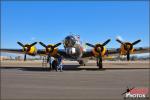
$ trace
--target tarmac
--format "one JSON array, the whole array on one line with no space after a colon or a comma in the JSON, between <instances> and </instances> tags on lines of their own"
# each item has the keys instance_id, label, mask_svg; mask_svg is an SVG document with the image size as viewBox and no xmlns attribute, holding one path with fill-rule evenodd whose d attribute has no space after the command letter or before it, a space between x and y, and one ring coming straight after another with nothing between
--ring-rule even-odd
<instances>
[{"instance_id":1,"label":"tarmac","mask_svg":"<svg viewBox=\"0 0 150 100\"><path fill-rule=\"evenodd\" d=\"M41 62L37 61L29 61L25 62L21 61L2 61L1 64L1 100L17 100L15 99L22 100L26 99L29 100L33 99L36 100L67 100L124 100L125 95L121 95L122 93L126 91L127 87L144 88L149 88L150 81L149 78L150 72L149 61L142 61L132 62L134 61L129 62L123 61L125 62L119 61L105 61L103 65L105 66L102 70L98 70L97 66L96 66L94 61L90 61L87 66L79 66L78 62L70 61L66 61L64 65L64 69L63 72L49 71L49 67L43 67L41 66Z\"/></svg>"}]
</instances>

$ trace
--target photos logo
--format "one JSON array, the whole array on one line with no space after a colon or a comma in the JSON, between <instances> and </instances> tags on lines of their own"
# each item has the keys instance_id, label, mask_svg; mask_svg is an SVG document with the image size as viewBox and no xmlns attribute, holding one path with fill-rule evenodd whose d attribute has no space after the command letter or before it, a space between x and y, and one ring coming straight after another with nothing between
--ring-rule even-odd
<instances>
[{"instance_id":1,"label":"photos logo","mask_svg":"<svg viewBox=\"0 0 150 100\"><path fill-rule=\"evenodd\" d=\"M135 99L148 99L148 92L149 92L148 88L128 88L127 87L126 92L122 93L122 95L126 94L125 95L124 99L132 99L130 98Z\"/></svg>"}]
</instances>

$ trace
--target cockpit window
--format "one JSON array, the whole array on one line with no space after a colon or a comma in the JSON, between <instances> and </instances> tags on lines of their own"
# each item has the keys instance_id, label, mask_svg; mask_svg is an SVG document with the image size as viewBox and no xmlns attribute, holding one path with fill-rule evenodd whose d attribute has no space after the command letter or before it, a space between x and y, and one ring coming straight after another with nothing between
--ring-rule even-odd
<instances>
[{"instance_id":1,"label":"cockpit window","mask_svg":"<svg viewBox=\"0 0 150 100\"><path fill-rule=\"evenodd\" d=\"M64 46L67 47L73 47L75 45L76 41L76 39L72 36L67 36L64 41Z\"/></svg>"}]
</instances>

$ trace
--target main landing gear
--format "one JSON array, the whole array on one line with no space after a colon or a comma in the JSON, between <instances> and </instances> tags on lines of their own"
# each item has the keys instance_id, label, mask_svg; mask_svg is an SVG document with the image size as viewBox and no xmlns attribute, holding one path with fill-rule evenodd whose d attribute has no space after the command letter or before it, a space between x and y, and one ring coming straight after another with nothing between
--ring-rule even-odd
<instances>
[{"instance_id":1,"label":"main landing gear","mask_svg":"<svg viewBox=\"0 0 150 100\"><path fill-rule=\"evenodd\" d=\"M97 58L97 65L99 69L103 69L102 58L101 53Z\"/></svg>"}]
</instances>

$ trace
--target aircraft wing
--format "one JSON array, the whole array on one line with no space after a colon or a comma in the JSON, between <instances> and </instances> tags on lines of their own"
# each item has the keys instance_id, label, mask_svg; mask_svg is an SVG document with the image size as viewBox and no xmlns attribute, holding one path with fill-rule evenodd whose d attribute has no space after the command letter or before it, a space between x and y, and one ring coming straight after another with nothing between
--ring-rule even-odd
<instances>
[{"instance_id":1,"label":"aircraft wing","mask_svg":"<svg viewBox=\"0 0 150 100\"><path fill-rule=\"evenodd\" d=\"M25 52L24 53L22 49L0 49L0 52L13 53L20 54L24 54ZM144 47L146 48L140 47L139 48L135 48L134 53L135 54L145 53L149 53L150 49L149 47ZM106 55L112 55L110 56L114 55L118 55L120 52L120 48L110 48L112 49L108 49L106 53ZM83 52L83 57L82 55L83 58L87 57L91 57L94 56L93 51L92 53L92 49L89 49ZM36 54L34 55L38 55L45 56L47 55L44 49L38 49ZM65 57L69 57L68 56L65 52L64 49L58 49L58 52L57 53Z\"/></svg>"},{"instance_id":2,"label":"aircraft wing","mask_svg":"<svg viewBox=\"0 0 150 100\"><path fill-rule=\"evenodd\" d=\"M35 55L39 55L43 56L47 55L44 49L39 49L38 51L37 49L37 54ZM65 49L58 49L57 54L61 55L65 57L66 55L66 54L64 50Z\"/></svg>"},{"instance_id":3,"label":"aircraft wing","mask_svg":"<svg viewBox=\"0 0 150 100\"><path fill-rule=\"evenodd\" d=\"M0 52L12 53L21 54L25 54L25 52L21 49L0 49ZM33 56L38 55L42 56L46 56L47 55L44 49L39 49L36 51L38 52L33 55L30 56ZM66 55L65 51L62 49L58 49L58 52L57 53L65 57Z\"/></svg>"},{"instance_id":4,"label":"aircraft wing","mask_svg":"<svg viewBox=\"0 0 150 100\"><path fill-rule=\"evenodd\" d=\"M148 47L142 48L144 47L138 47L140 48L135 48L135 54L145 53L149 53L150 52L150 48Z\"/></svg>"},{"instance_id":5,"label":"aircraft wing","mask_svg":"<svg viewBox=\"0 0 150 100\"><path fill-rule=\"evenodd\" d=\"M84 51L82 57L83 58L95 56L94 55L92 51L92 49L87 49L89 50Z\"/></svg>"},{"instance_id":6,"label":"aircraft wing","mask_svg":"<svg viewBox=\"0 0 150 100\"><path fill-rule=\"evenodd\" d=\"M12 53L23 54L24 54L23 50L21 49L0 49L0 52Z\"/></svg>"},{"instance_id":7,"label":"aircraft wing","mask_svg":"<svg viewBox=\"0 0 150 100\"><path fill-rule=\"evenodd\" d=\"M106 55L115 56L120 54L120 48L111 48L106 51ZM149 53L150 52L150 48L148 47L137 47L139 48L135 48L134 53L135 54L145 53ZM94 56L93 51L92 53L92 49L90 49L84 52L82 57L85 58L86 57L90 57Z\"/></svg>"}]
</instances>

